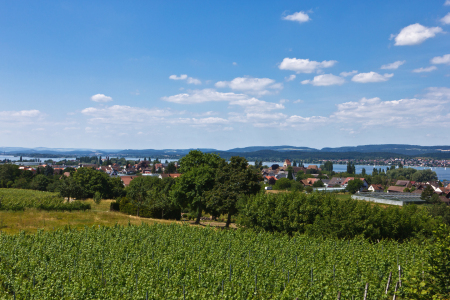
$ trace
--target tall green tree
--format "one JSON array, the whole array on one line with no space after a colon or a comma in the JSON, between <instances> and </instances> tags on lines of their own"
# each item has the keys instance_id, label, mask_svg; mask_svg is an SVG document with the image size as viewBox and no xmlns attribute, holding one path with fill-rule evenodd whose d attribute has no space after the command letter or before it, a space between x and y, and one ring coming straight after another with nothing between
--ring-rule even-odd
<instances>
[{"instance_id":1,"label":"tall green tree","mask_svg":"<svg viewBox=\"0 0 450 300\"><path fill-rule=\"evenodd\" d=\"M127 193L127 197L131 200L132 204L136 207L137 212L137 216L139 217L139 213L141 209L145 206L148 206L149 200L149 194L150 190L148 185L146 182L147 177L139 176L131 181L128 188Z\"/></svg>"},{"instance_id":2,"label":"tall green tree","mask_svg":"<svg viewBox=\"0 0 450 300\"><path fill-rule=\"evenodd\" d=\"M293 177L293 168L290 166L287 168L288 172L287 178L290 180L291 180L295 179Z\"/></svg>"},{"instance_id":3,"label":"tall green tree","mask_svg":"<svg viewBox=\"0 0 450 300\"><path fill-rule=\"evenodd\" d=\"M226 228L227 226L228 228L231 221L231 216L237 213L237 205L240 197L257 194L260 191L261 187L259 183L262 179L258 173L248 167L248 162L244 157L233 156L228 164L226 164L217 171L215 184L212 190L206 192L207 200L207 206L210 210L214 210L220 213L227 214Z\"/></svg>"},{"instance_id":4,"label":"tall green tree","mask_svg":"<svg viewBox=\"0 0 450 300\"><path fill-rule=\"evenodd\" d=\"M179 169L182 176L178 179L176 184L171 191L171 197L180 207L189 209L192 211L196 211L197 215L195 223L199 225L202 212L207 210L207 204L206 193L214 188L216 175L219 168L223 168L226 164L225 160L221 158L216 154L210 153L203 153L198 150L192 150L187 155L180 159L180 167Z\"/></svg>"}]
</instances>

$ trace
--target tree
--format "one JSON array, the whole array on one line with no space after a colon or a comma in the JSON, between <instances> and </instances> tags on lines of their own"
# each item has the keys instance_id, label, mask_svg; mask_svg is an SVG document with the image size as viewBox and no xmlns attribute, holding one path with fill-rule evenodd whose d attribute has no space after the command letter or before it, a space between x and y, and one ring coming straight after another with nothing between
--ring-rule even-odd
<instances>
[{"instance_id":1,"label":"tree","mask_svg":"<svg viewBox=\"0 0 450 300\"><path fill-rule=\"evenodd\" d=\"M435 194L434 189L429 185L427 185L423 190L421 194L421 199L426 201L430 203L432 203L431 201L431 197Z\"/></svg>"},{"instance_id":2,"label":"tree","mask_svg":"<svg viewBox=\"0 0 450 300\"><path fill-rule=\"evenodd\" d=\"M30 184L30 188L35 190L46 191L47 189L48 184L49 186L50 181L47 176L43 175L44 174L39 174L34 177Z\"/></svg>"},{"instance_id":3,"label":"tree","mask_svg":"<svg viewBox=\"0 0 450 300\"><path fill-rule=\"evenodd\" d=\"M352 162L348 162L347 167L347 173L350 174L355 174L355 167Z\"/></svg>"},{"instance_id":4,"label":"tree","mask_svg":"<svg viewBox=\"0 0 450 300\"><path fill-rule=\"evenodd\" d=\"M180 159L180 171L183 175L178 180L171 192L171 196L180 207L196 211L197 215L195 223L199 225L202 212L207 209L206 193L214 188L216 173L219 169L226 167L226 162L216 154L210 153L203 153L198 150L192 150L187 155Z\"/></svg>"},{"instance_id":5,"label":"tree","mask_svg":"<svg viewBox=\"0 0 450 300\"><path fill-rule=\"evenodd\" d=\"M286 190L291 188L292 182L287 178L281 178L277 180L274 186L274 189L279 190Z\"/></svg>"},{"instance_id":6,"label":"tree","mask_svg":"<svg viewBox=\"0 0 450 300\"><path fill-rule=\"evenodd\" d=\"M362 180L358 179L355 179L348 181L347 185L346 190L351 193L354 194L358 191L359 191L362 186L364 185Z\"/></svg>"},{"instance_id":7,"label":"tree","mask_svg":"<svg viewBox=\"0 0 450 300\"><path fill-rule=\"evenodd\" d=\"M54 174L54 169L51 167L53 166L47 165L44 170L44 175L46 176L50 176Z\"/></svg>"},{"instance_id":8,"label":"tree","mask_svg":"<svg viewBox=\"0 0 450 300\"><path fill-rule=\"evenodd\" d=\"M333 170L333 163L330 161L326 161L324 165L324 170L330 172L334 171Z\"/></svg>"},{"instance_id":9,"label":"tree","mask_svg":"<svg viewBox=\"0 0 450 300\"><path fill-rule=\"evenodd\" d=\"M290 180L293 180L293 169L290 165L287 169L288 170L288 174L287 178Z\"/></svg>"},{"instance_id":10,"label":"tree","mask_svg":"<svg viewBox=\"0 0 450 300\"><path fill-rule=\"evenodd\" d=\"M108 175L100 171L94 170L90 168L82 167L77 170L72 176L79 185L83 187L84 194L82 198L92 198L97 190L99 192L103 195L109 195L109 179Z\"/></svg>"},{"instance_id":11,"label":"tree","mask_svg":"<svg viewBox=\"0 0 450 300\"><path fill-rule=\"evenodd\" d=\"M93 197L93 199L96 204L100 204L102 199L102 197L101 193L97 191L97 193L96 191Z\"/></svg>"},{"instance_id":12,"label":"tree","mask_svg":"<svg viewBox=\"0 0 450 300\"><path fill-rule=\"evenodd\" d=\"M324 187L324 183L320 180L317 180L319 181L315 181L313 184L313 187Z\"/></svg>"},{"instance_id":13,"label":"tree","mask_svg":"<svg viewBox=\"0 0 450 300\"><path fill-rule=\"evenodd\" d=\"M171 174L176 173L176 167L174 162L170 162L165 170L166 175L167 174Z\"/></svg>"},{"instance_id":14,"label":"tree","mask_svg":"<svg viewBox=\"0 0 450 300\"><path fill-rule=\"evenodd\" d=\"M72 177L67 177L66 179L65 175L61 180L58 189L60 196L69 200L71 199L69 198L74 198L78 199L82 198L84 194L83 187Z\"/></svg>"},{"instance_id":15,"label":"tree","mask_svg":"<svg viewBox=\"0 0 450 300\"><path fill-rule=\"evenodd\" d=\"M297 162L294 160L292 164L293 167L297 167Z\"/></svg>"},{"instance_id":16,"label":"tree","mask_svg":"<svg viewBox=\"0 0 450 300\"><path fill-rule=\"evenodd\" d=\"M366 174L366 169L364 168L362 168L361 172L362 176L365 176Z\"/></svg>"},{"instance_id":17,"label":"tree","mask_svg":"<svg viewBox=\"0 0 450 300\"><path fill-rule=\"evenodd\" d=\"M207 205L210 211L227 214L227 218L226 227L229 227L231 220L231 216L237 213L237 204L240 197L257 194L261 188L259 181L262 180L261 176L253 170L248 168L248 162L244 157L233 156L228 164L225 165L217 171L215 184L212 190L206 192L207 198Z\"/></svg>"},{"instance_id":18,"label":"tree","mask_svg":"<svg viewBox=\"0 0 450 300\"><path fill-rule=\"evenodd\" d=\"M152 174L155 174L156 172L155 164L153 164L152 169Z\"/></svg>"},{"instance_id":19,"label":"tree","mask_svg":"<svg viewBox=\"0 0 450 300\"><path fill-rule=\"evenodd\" d=\"M400 161L398 164L398 168L401 169L403 169L403 165Z\"/></svg>"},{"instance_id":20,"label":"tree","mask_svg":"<svg viewBox=\"0 0 450 300\"><path fill-rule=\"evenodd\" d=\"M136 207L137 211L137 215L139 218L139 212L142 207L146 205L149 199L148 198L149 189L145 182L147 177L140 176L132 180L129 185L127 193L128 198L132 201L132 204Z\"/></svg>"},{"instance_id":21,"label":"tree","mask_svg":"<svg viewBox=\"0 0 450 300\"><path fill-rule=\"evenodd\" d=\"M420 170L414 173L412 176L411 180L421 182L433 181L437 181L438 179L436 172L433 171L428 169L424 169L426 170Z\"/></svg>"}]
</instances>

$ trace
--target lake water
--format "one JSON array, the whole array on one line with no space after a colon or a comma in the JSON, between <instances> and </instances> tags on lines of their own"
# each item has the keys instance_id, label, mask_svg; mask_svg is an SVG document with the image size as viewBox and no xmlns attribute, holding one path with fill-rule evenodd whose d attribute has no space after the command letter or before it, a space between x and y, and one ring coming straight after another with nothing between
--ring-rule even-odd
<instances>
[{"instance_id":1,"label":"lake water","mask_svg":"<svg viewBox=\"0 0 450 300\"><path fill-rule=\"evenodd\" d=\"M441 168L435 167L431 170L437 173L439 180L450 180L450 168ZM366 168L366 173L371 174L374 166L368 165L355 165L356 173L360 175L362 168ZM333 170L336 172L345 172L347 168L347 164L333 164ZM21 159L20 156L0 155L0 160L8 159L13 161ZM50 159L56 162L66 159L69 160L73 160L76 158L39 158L43 162ZM284 162L263 162L263 166L264 165L270 166L274 164L278 164L282 166ZM127 160L132 160L136 161L140 159L140 160L144 160L144 157L127 157ZM411 167L418 170L429 169L429 167ZM378 165L374 167L379 169L380 168L386 170L387 166L380 166ZM27 160L33 159L35 158L23 156L22 159ZM176 159L167 159L168 162L179 161ZM39 163L20 163L25 164L33 165ZM160 160L164 163L167 160L165 159ZM305 168L310 164L304 164ZM248 163L254 165L253 161ZM151 157L152 161L156 159Z\"/></svg>"},{"instance_id":2,"label":"lake water","mask_svg":"<svg viewBox=\"0 0 450 300\"><path fill-rule=\"evenodd\" d=\"M439 180L450 180L450 167L446 168L432 167L432 171L436 172ZM373 170L374 166L372 165L355 165L355 171L359 175L364 167L366 169L366 173L371 174ZM333 164L333 171L338 172L346 172L347 168L347 164ZM263 162L263 165L272 166L270 165L277 164L283 166L284 162ZM413 168L418 170L431 169L428 167L422 167L414 166ZM375 168L385 170L388 166L377 165ZM304 164L305 167L309 166L310 164ZM254 164L254 162L250 162L250 164ZM320 166L317 164L311 164L315 165Z\"/></svg>"}]
</instances>

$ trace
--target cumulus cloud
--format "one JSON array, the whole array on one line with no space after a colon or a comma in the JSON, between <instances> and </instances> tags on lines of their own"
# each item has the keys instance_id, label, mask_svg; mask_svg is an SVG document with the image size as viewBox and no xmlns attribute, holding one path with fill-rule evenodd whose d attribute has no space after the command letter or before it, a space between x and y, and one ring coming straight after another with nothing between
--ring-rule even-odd
<instances>
[{"instance_id":1,"label":"cumulus cloud","mask_svg":"<svg viewBox=\"0 0 450 300\"><path fill-rule=\"evenodd\" d=\"M189 84L193 84L197 85L201 84L201 81L200 80L195 78L190 77L187 79L187 83Z\"/></svg>"},{"instance_id":2,"label":"cumulus cloud","mask_svg":"<svg viewBox=\"0 0 450 300\"><path fill-rule=\"evenodd\" d=\"M324 75L319 75L314 77L313 80L305 80L300 83L305 84L311 84L315 86L324 86L337 85L341 85L345 83L345 79L341 77L331 74L322 74Z\"/></svg>"},{"instance_id":3,"label":"cumulus cloud","mask_svg":"<svg viewBox=\"0 0 450 300\"><path fill-rule=\"evenodd\" d=\"M237 65L237 62L235 62L231 63L235 66Z\"/></svg>"},{"instance_id":4,"label":"cumulus cloud","mask_svg":"<svg viewBox=\"0 0 450 300\"><path fill-rule=\"evenodd\" d=\"M418 23L416 23L403 28L398 35L391 35L391 38L395 36L395 45L398 46L413 45L417 45L422 43L426 40L434 37L439 33L443 32L442 28L438 27L426 27Z\"/></svg>"},{"instance_id":5,"label":"cumulus cloud","mask_svg":"<svg viewBox=\"0 0 450 300\"><path fill-rule=\"evenodd\" d=\"M296 12L290 15L285 16L284 15L283 20L295 21L296 22L302 23L307 22L311 20L308 14L303 11L299 11L301 12Z\"/></svg>"},{"instance_id":6,"label":"cumulus cloud","mask_svg":"<svg viewBox=\"0 0 450 300\"><path fill-rule=\"evenodd\" d=\"M286 58L279 64L279 69L283 70L287 70L294 71L297 73L311 73L319 70L325 68L331 67L338 62L334 60L318 62L316 61L311 61L308 59Z\"/></svg>"},{"instance_id":7,"label":"cumulus cloud","mask_svg":"<svg viewBox=\"0 0 450 300\"><path fill-rule=\"evenodd\" d=\"M288 81L293 81L296 77L297 76L293 74L288 77L285 77L285 81L290 82Z\"/></svg>"},{"instance_id":8,"label":"cumulus cloud","mask_svg":"<svg viewBox=\"0 0 450 300\"><path fill-rule=\"evenodd\" d=\"M434 64L449 64L450 66L450 54L447 54L440 57L438 56L431 59L431 63Z\"/></svg>"},{"instance_id":9,"label":"cumulus cloud","mask_svg":"<svg viewBox=\"0 0 450 300\"><path fill-rule=\"evenodd\" d=\"M157 121L164 117L169 116L174 114L170 110L158 109L149 109L145 108L135 107L120 105L116 105L107 107L100 108L90 107L86 108L81 111L82 114L91 117L90 122L103 123L119 124L138 123L142 123L146 122Z\"/></svg>"},{"instance_id":10,"label":"cumulus cloud","mask_svg":"<svg viewBox=\"0 0 450 300\"><path fill-rule=\"evenodd\" d=\"M341 71L340 76L345 77L347 77L355 74L359 71L356 70L352 70L354 71L346 72L342 72Z\"/></svg>"},{"instance_id":11,"label":"cumulus cloud","mask_svg":"<svg viewBox=\"0 0 450 300\"><path fill-rule=\"evenodd\" d=\"M169 79L174 80L185 80L189 77L185 74L183 74L179 76L175 75L171 75L170 74Z\"/></svg>"},{"instance_id":12,"label":"cumulus cloud","mask_svg":"<svg viewBox=\"0 0 450 300\"><path fill-rule=\"evenodd\" d=\"M303 103L304 101L300 99L293 101L293 103Z\"/></svg>"},{"instance_id":13,"label":"cumulus cloud","mask_svg":"<svg viewBox=\"0 0 450 300\"><path fill-rule=\"evenodd\" d=\"M437 67L435 66L431 66L427 67L423 67L416 69L415 68L412 72L416 73L431 72L437 69Z\"/></svg>"},{"instance_id":14,"label":"cumulus cloud","mask_svg":"<svg viewBox=\"0 0 450 300\"><path fill-rule=\"evenodd\" d=\"M450 24L450 12L440 20L442 23L447 25Z\"/></svg>"},{"instance_id":15,"label":"cumulus cloud","mask_svg":"<svg viewBox=\"0 0 450 300\"><path fill-rule=\"evenodd\" d=\"M201 81L198 79L191 77L189 77L185 74L183 74L179 76L175 75L173 75L169 76L169 79L174 80L187 80L185 81L189 84L193 84L197 85L201 84Z\"/></svg>"},{"instance_id":16,"label":"cumulus cloud","mask_svg":"<svg viewBox=\"0 0 450 300\"><path fill-rule=\"evenodd\" d=\"M19 111L0 111L0 122L13 122L24 123L29 123L43 119L45 115L41 112L38 110L23 110Z\"/></svg>"},{"instance_id":17,"label":"cumulus cloud","mask_svg":"<svg viewBox=\"0 0 450 300\"><path fill-rule=\"evenodd\" d=\"M172 96L164 97L160 98L165 101L182 104L192 104L208 102L215 101L228 101L246 99L249 97L245 94L227 93L218 92L213 89L203 89L201 90L193 90L186 93L179 94Z\"/></svg>"},{"instance_id":18,"label":"cumulus cloud","mask_svg":"<svg viewBox=\"0 0 450 300\"><path fill-rule=\"evenodd\" d=\"M450 6L450 0L446 0L444 4L446 6Z\"/></svg>"},{"instance_id":19,"label":"cumulus cloud","mask_svg":"<svg viewBox=\"0 0 450 300\"><path fill-rule=\"evenodd\" d=\"M95 102L103 102L101 103L113 101L112 97L107 96L103 94L97 94L92 96L91 95L91 100Z\"/></svg>"},{"instance_id":20,"label":"cumulus cloud","mask_svg":"<svg viewBox=\"0 0 450 300\"><path fill-rule=\"evenodd\" d=\"M388 64L383 65L382 64L381 69L397 69L407 61L404 60L402 61L398 61Z\"/></svg>"},{"instance_id":21,"label":"cumulus cloud","mask_svg":"<svg viewBox=\"0 0 450 300\"><path fill-rule=\"evenodd\" d=\"M255 112L259 112L270 111L279 109L283 109L285 108L283 104L281 103L275 103L263 101L255 98L249 98L251 99L239 100L232 101L231 100L230 105L237 105L243 107L244 107L244 111L248 113Z\"/></svg>"},{"instance_id":22,"label":"cumulus cloud","mask_svg":"<svg viewBox=\"0 0 450 300\"><path fill-rule=\"evenodd\" d=\"M394 74L387 74L382 75L378 73L374 72L371 72L367 73L360 73L354 76L353 75L352 81L360 83L365 83L382 82L386 81L390 78L394 76Z\"/></svg>"},{"instance_id":23,"label":"cumulus cloud","mask_svg":"<svg viewBox=\"0 0 450 300\"><path fill-rule=\"evenodd\" d=\"M270 93L270 90L279 90L283 88L283 85L279 83L275 83L275 80L267 78L238 77L230 81L220 81L215 84L216 87L221 88L228 87L234 90L241 91L254 94L262 95Z\"/></svg>"}]
</instances>

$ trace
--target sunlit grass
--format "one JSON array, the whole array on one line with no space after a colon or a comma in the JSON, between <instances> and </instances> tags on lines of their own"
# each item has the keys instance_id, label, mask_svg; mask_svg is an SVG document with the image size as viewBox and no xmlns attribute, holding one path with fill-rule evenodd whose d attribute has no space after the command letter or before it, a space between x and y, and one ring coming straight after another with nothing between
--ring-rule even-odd
<instances>
[{"instance_id":1,"label":"sunlit grass","mask_svg":"<svg viewBox=\"0 0 450 300\"><path fill-rule=\"evenodd\" d=\"M177 221L144 218L140 218L135 216L131 216L118 212L109 212L110 204L113 200L102 200L100 204L96 204L93 200L83 200L91 204L92 209L85 211L62 212L58 211L46 211L34 209L27 209L24 211L12 212L14 211L0 211L0 230L5 233L14 234L24 231L27 233L33 233L40 229L51 230L66 226L73 228L83 228L86 226L95 226L99 225L106 226L112 226L116 224L124 225L129 223L137 225L143 223L153 224L154 222L163 223L172 223Z\"/></svg>"}]
</instances>

